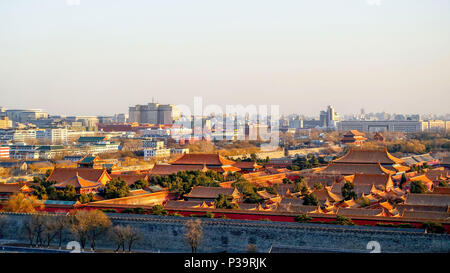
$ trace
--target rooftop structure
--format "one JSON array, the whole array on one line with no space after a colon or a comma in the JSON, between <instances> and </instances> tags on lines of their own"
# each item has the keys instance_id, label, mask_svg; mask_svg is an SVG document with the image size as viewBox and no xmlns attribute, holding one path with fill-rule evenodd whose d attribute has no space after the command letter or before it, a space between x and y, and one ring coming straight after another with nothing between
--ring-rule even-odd
<instances>
[{"instance_id":1,"label":"rooftop structure","mask_svg":"<svg viewBox=\"0 0 450 273\"><path fill-rule=\"evenodd\" d=\"M59 183L55 184L55 188L59 189L63 189L67 186L70 185L74 186L75 190L76 190L77 194L84 194L88 193L95 192L101 187L103 186L102 183L93 181L87 180L81 177L80 177L77 172L73 177L69 179Z\"/></svg>"},{"instance_id":2,"label":"rooftop structure","mask_svg":"<svg viewBox=\"0 0 450 273\"><path fill-rule=\"evenodd\" d=\"M175 160L169 163L172 165L197 165L204 166L209 169L222 173L233 172L240 171L240 169L234 166L235 162L224 158L217 154L183 154L182 156Z\"/></svg>"},{"instance_id":3,"label":"rooftop structure","mask_svg":"<svg viewBox=\"0 0 450 273\"><path fill-rule=\"evenodd\" d=\"M76 176L78 176L86 180L90 181L99 182L104 185L112 179L105 169L78 168L55 168L47 179L47 181L53 181L59 183L64 182Z\"/></svg>"},{"instance_id":4,"label":"rooftop structure","mask_svg":"<svg viewBox=\"0 0 450 273\"><path fill-rule=\"evenodd\" d=\"M327 167L319 169L315 172L325 174L334 174L349 175L357 173L372 174L388 174L392 175L398 172L403 172L409 169L409 168L403 165L404 161L391 155L386 149L382 150L366 150L359 148L350 148L348 152L343 156L335 160L331 161Z\"/></svg>"},{"instance_id":5,"label":"rooftop structure","mask_svg":"<svg viewBox=\"0 0 450 273\"><path fill-rule=\"evenodd\" d=\"M240 194L238 190L235 188L210 187L200 186L196 186L192 188L191 193L190 191L187 195L183 196L189 200L187 201L198 201L200 200L213 202L217 197L218 199L220 193L233 199L233 201L237 200L240 198Z\"/></svg>"},{"instance_id":6,"label":"rooftop structure","mask_svg":"<svg viewBox=\"0 0 450 273\"><path fill-rule=\"evenodd\" d=\"M340 141L344 144L353 144L358 146L364 143L367 139L364 134L356 130L350 130L344 134L342 140Z\"/></svg>"}]
</instances>

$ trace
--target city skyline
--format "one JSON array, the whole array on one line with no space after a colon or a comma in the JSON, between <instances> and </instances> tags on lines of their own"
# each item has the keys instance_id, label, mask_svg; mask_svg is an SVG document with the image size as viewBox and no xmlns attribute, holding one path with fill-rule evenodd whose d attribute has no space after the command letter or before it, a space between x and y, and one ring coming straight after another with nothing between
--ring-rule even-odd
<instances>
[{"instance_id":1,"label":"city skyline","mask_svg":"<svg viewBox=\"0 0 450 273\"><path fill-rule=\"evenodd\" d=\"M51 0L45 2L5 1L0 4L0 44L2 61L0 67L3 78L0 84L1 106L9 108L42 108L54 114L87 115L108 115L127 112L128 106L150 102L154 96L160 103L192 105L194 95L203 97L205 104L280 105L280 114L299 113L311 116L331 103L341 115L359 112L360 107L369 112L381 112L413 114L447 114L446 101L450 99L450 40L448 29L450 22L449 1L381 1L379 6L364 0L352 0L343 5L335 1L286 1L282 6L268 1L230 1L220 3L207 1L176 1L177 10L171 4L158 1L137 1L130 5L123 1L80 1L79 5L71 5L61 0Z\"/></svg>"}]
</instances>

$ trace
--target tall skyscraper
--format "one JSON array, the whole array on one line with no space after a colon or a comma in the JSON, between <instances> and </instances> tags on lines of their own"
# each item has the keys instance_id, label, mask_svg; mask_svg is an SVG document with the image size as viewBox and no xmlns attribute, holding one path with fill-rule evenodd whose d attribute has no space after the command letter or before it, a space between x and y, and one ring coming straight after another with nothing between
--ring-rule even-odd
<instances>
[{"instance_id":1,"label":"tall skyscraper","mask_svg":"<svg viewBox=\"0 0 450 273\"><path fill-rule=\"evenodd\" d=\"M321 111L320 114L320 122L322 127L327 128L335 128L337 127L337 123L339 120L339 116L337 112L335 112L334 108L330 105L329 104L326 111Z\"/></svg>"}]
</instances>

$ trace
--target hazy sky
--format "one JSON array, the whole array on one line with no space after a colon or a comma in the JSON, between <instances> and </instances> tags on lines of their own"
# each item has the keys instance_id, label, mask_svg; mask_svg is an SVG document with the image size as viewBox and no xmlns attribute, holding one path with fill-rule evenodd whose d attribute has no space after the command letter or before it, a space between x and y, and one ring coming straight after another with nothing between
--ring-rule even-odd
<instances>
[{"instance_id":1,"label":"hazy sky","mask_svg":"<svg viewBox=\"0 0 450 273\"><path fill-rule=\"evenodd\" d=\"M77 0L0 0L0 106L11 108L42 108L54 114L111 114L129 111L127 106L148 103L154 98L161 103L185 104L192 105L194 96L202 96L207 104L279 104L281 113L296 113L316 115L330 103L341 114L356 112L363 108L368 112L386 111L400 113L448 113L450 98L450 0L424 0L278 0L81 0L79 5L69 5Z\"/></svg>"}]
</instances>

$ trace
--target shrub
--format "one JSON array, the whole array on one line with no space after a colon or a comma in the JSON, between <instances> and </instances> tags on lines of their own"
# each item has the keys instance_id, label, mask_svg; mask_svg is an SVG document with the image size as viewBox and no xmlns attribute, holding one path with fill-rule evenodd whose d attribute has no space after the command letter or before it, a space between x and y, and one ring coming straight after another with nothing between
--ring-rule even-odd
<instances>
[{"instance_id":1,"label":"shrub","mask_svg":"<svg viewBox=\"0 0 450 273\"><path fill-rule=\"evenodd\" d=\"M425 228L426 232L433 233L445 233L445 229L442 225L442 224L435 222L431 221L427 221L422 224L422 227Z\"/></svg>"},{"instance_id":2,"label":"shrub","mask_svg":"<svg viewBox=\"0 0 450 273\"><path fill-rule=\"evenodd\" d=\"M353 221L351 219L344 216L342 216L338 215L336 218L336 224L341 225L354 225Z\"/></svg>"},{"instance_id":3,"label":"shrub","mask_svg":"<svg viewBox=\"0 0 450 273\"><path fill-rule=\"evenodd\" d=\"M295 216L294 220L297 222L304 223L310 222L313 218L309 216L306 214L301 214L296 216Z\"/></svg>"},{"instance_id":4,"label":"shrub","mask_svg":"<svg viewBox=\"0 0 450 273\"><path fill-rule=\"evenodd\" d=\"M101 211L103 211L105 213L117 213L117 210L115 209L101 209Z\"/></svg>"},{"instance_id":5,"label":"shrub","mask_svg":"<svg viewBox=\"0 0 450 273\"><path fill-rule=\"evenodd\" d=\"M159 205L155 205L151 208L149 213L153 215L168 215L168 213L164 208L163 206Z\"/></svg>"}]
</instances>

